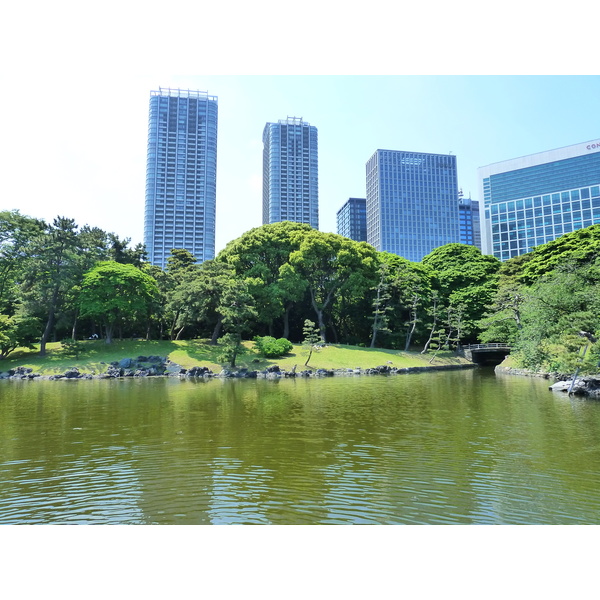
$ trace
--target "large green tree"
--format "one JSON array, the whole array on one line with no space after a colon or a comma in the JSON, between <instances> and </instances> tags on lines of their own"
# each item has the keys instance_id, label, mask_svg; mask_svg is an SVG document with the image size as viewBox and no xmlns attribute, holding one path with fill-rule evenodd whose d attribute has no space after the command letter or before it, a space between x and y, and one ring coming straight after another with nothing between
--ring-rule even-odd
<instances>
[{"instance_id":1,"label":"large green tree","mask_svg":"<svg viewBox=\"0 0 600 600\"><path fill-rule=\"evenodd\" d=\"M29 270L28 261L33 251L33 240L42 234L46 225L43 221L26 216L16 211L0 211L0 312L11 316L15 312L16 306L19 302L17 284L23 274Z\"/></svg>"},{"instance_id":2,"label":"large green tree","mask_svg":"<svg viewBox=\"0 0 600 600\"><path fill-rule=\"evenodd\" d=\"M498 273L501 262L493 256L485 255L475 246L454 243L438 247L420 261L434 271L434 288L438 291L440 304L453 315L461 314L461 337L475 341L479 332L479 322L486 313L487 308L493 301L497 288Z\"/></svg>"},{"instance_id":3,"label":"large green tree","mask_svg":"<svg viewBox=\"0 0 600 600\"><path fill-rule=\"evenodd\" d=\"M22 290L26 308L30 314L37 314L46 321L40 340L40 355L45 355L47 344L70 290L79 283L82 273L82 254L78 236L78 227L73 219L58 216L42 233L36 236L32 242L32 256L28 262L28 269L23 280Z\"/></svg>"},{"instance_id":4,"label":"large green tree","mask_svg":"<svg viewBox=\"0 0 600 600\"><path fill-rule=\"evenodd\" d=\"M108 345L112 342L115 325L126 320L130 322L135 321L142 321L148 318L152 303L158 295L158 289L155 280L141 270L132 265L118 263L114 261L103 261L91 269L84 275L79 298L82 316L89 316L103 321L105 329L105 340Z\"/></svg>"},{"instance_id":5,"label":"large green tree","mask_svg":"<svg viewBox=\"0 0 600 600\"><path fill-rule=\"evenodd\" d=\"M576 263L568 263L540 278L528 289L520 309L521 328L517 331L513 353L515 358L521 366L536 370L555 371L566 373L573 372L577 363L580 350L589 345L591 340L600 337L600 259L591 264L581 266ZM589 362L587 369L597 371L598 353L598 345L594 342L587 357Z\"/></svg>"},{"instance_id":6,"label":"large green tree","mask_svg":"<svg viewBox=\"0 0 600 600\"><path fill-rule=\"evenodd\" d=\"M296 276L305 281L310 297L310 302L316 316L322 341L326 342L326 313L331 310L334 301L350 297L356 299L372 295L372 289L376 283L378 263L376 250L367 243L354 241L339 235L312 230L303 235L300 241L298 250L291 253L288 264L281 267L286 276ZM367 324L366 330L368 335L369 328Z\"/></svg>"},{"instance_id":7,"label":"large green tree","mask_svg":"<svg viewBox=\"0 0 600 600\"><path fill-rule=\"evenodd\" d=\"M304 236L308 235L314 230L307 224L286 221L278 223L270 224L252 229L228 244L217 256L217 260L231 265L236 276L246 280L249 292L255 297L258 322L265 325L270 336L274 334L275 321L281 319L283 323L283 337L289 337L289 317L292 306L303 298L306 288L306 282L296 271L283 267L288 264L291 253L297 250Z\"/></svg>"},{"instance_id":8,"label":"large green tree","mask_svg":"<svg viewBox=\"0 0 600 600\"><path fill-rule=\"evenodd\" d=\"M34 348L33 343L37 341L39 337L39 323L35 317L25 316L18 314L10 316L0 314L0 360L5 358L18 347Z\"/></svg>"},{"instance_id":9,"label":"large green tree","mask_svg":"<svg viewBox=\"0 0 600 600\"><path fill-rule=\"evenodd\" d=\"M541 277L553 271L562 265L568 263L579 266L591 263L600 256L600 224L599 224L565 234L554 240L539 246L522 258L518 276L519 281L527 285L531 285Z\"/></svg>"},{"instance_id":10,"label":"large green tree","mask_svg":"<svg viewBox=\"0 0 600 600\"><path fill-rule=\"evenodd\" d=\"M226 333L220 340L232 368L236 366L236 358L243 351L242 340L242 335L251 330L252 321L258 316L254 304L254 299L249 292L247 283L243 280L233 278L226 285L218 305L218 311L222 317L223 326Z\"/></svg>"}]
</instances>

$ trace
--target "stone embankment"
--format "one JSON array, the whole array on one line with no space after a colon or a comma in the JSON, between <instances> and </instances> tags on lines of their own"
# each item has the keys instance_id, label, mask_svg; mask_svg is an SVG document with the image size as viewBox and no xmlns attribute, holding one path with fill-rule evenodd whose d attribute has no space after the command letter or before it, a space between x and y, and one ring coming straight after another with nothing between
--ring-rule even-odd
<instances>
[{"instance_id":1,"label":"stone embankment","mask_svg":"<svg viewBox=\"0 0 600 600\"><path fill-rule=\"evenodd\" d=\"M185 378L261 378L272 379L302 377L306 378L313 377L347 376L362 375L392 375L467 368L475 368L475 364L460 364L416 367L400 368L389 365L383 365L372 368L363 369L359 367L351 369L320 369L296 371L296 366L290 371L283 370L277 364L260 371L242 368L236 370L224 369L218 373L213 373L208 367L196 366L186 369L164 357L152 356L140 356L135 359L128 358L110 363L107 367L105 372L98 374L80 372L79 368L73 367L61 374L51 375L43 375L33 372L32 368L20 367L0 373L0 379L23 380L37 379L42 380L111 379L118 378L163 376Z\"/></svg>"},{"instance_id":2,"label":"stone embankment","mask_svg":"<svg viewBox=\"0 0 600 600\"><path fill-rule=\"evenodd\" d=\"M585 377L561 381L559 381L549 387L550 391L557 392L569 393L574 395L583 396L600 399L600 378L596 377L586 376Z\"/></svg>"},{"instance_id":3,"label":"stone embankment","mask_svg":"<svg viewBox=\"0 0 600 600\"><path fill-rule=\"evenodd\" d=\"M556 373L535 372L525 369L497 366L494 371L498 374L517 375L533 377L537 377L554 380L556 382L548 387L550 391L568 393L575 395L593 398L600 398L600 377L590 376L577 377L574 382L572 376Z\"/></svg>"}]
</instances>

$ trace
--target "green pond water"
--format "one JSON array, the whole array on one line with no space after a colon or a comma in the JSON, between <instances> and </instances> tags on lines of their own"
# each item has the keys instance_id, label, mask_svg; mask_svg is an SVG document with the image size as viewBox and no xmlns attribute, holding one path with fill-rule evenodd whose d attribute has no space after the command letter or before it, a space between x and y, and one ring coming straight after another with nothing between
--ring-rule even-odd
<instances>
[{"instance_id":1,"label":"green pond water","mask_svg":"<svg viewBox=\"0 0 600 600\"><path fill-rule=\"evenodd\" d=\"M600 524L600 402L548 392L548 380L494 375L493 370L482 369L394 376L337 377L321 379L179 381L168 379L0 382L0 524Z\"/></svg>"}]
</instances>

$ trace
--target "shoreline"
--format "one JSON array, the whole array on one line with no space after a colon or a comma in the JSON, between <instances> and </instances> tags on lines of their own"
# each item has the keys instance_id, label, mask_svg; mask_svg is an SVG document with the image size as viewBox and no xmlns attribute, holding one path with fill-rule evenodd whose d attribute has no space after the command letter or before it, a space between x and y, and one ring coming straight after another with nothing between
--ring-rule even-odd
<instances>
[{"instance_id":1,"label":"shoreline","mask_svg":"<svg viewBox=\"0 0 600 600\"><path fill-rule=\"evenodd\" d=\"M365 369L361 368L307 369L296 372L296 370L287 371L275 365L260 371L243 368L234 370L224 368L218 374L206 367L198 366L187 369L177 364L159 357L148 357L153 360L142 361L153 365L151 366L142 366L135 363L134 359L124 359L119 363L110 365L105 373L96 374L83 372L76 368L67 369L63 374L44 375L34 372L32 368L20 367L0 373L0 380L13 381L32 381L95 380L141 378L217 379L270 379L293 378L316 378L340 376L382 375L386 376L449 370L471 369L480 366L475 363L467 363L408 367L396 367L385 365Z\"/></svg>"}]
</instances>

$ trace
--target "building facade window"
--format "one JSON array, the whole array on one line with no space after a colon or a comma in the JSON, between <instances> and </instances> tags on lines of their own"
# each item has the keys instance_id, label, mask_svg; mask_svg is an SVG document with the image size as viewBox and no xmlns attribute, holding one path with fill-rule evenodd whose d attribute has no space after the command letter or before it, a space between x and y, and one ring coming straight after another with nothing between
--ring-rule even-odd
<instances>
[{"instance_id":1,"label":"building facade window","mask_svg":"<svg viewBox=\"0 0 600 600\"><path fill-rule=\"evenodd\" d=\"M436 248L448 243L460 243L460 237L456 156L387 150L377 150L366 164L366 203L367 241L378 250L394 253L416 262Z\"/></svg>"},{"instance_id":2,"label":"building facade window","mask_svg":"<svg viewBox=\"0 0 600 600\"><path fill-rule=\"evenodd\" d=\"M366 198L349 198L347 202L337 211L337 232L338 234L356 241L367 241Z\"/></svg>"},{"instance_id":3,"label":"building facade window","mask_svg":"<svg viewBox=\"0 0 600 600\"><path fill-rule=\"evenodd\" d=\"M531 251L537 246L553 240L572 231L600 223L600 144L588 142L489 165L479 169L480 193L484 206L484 216L482 220L482 251L486 254L491 254L503 261Z\"/></svg>"}]
</instances>

